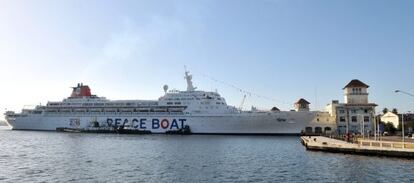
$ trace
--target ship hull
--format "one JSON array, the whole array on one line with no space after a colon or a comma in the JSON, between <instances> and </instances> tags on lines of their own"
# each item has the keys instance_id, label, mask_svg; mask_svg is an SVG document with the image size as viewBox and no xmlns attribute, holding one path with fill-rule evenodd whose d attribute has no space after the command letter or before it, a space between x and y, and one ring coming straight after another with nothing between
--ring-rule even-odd
<instances>
[{"instance_id":1,"label":"ship hull","mask_svg":"<svg viewBox=\"0 0 414 183\"><path fill-rule=\"evenodd\" d=\"M315 112L278 112L276 113L243 113L223 115L132 115L119 114L107 115L93 115L89 114L79 115L31 115L11 118L7 118L8 123L11 125L13 130L41 130L54 131L58 128L86 128L90 127L92 122L98 122L100 127L106 127L110 126L115 127L123 126L130 129L145 130L151 131L151 133L165 133L168 131L183 129L186 125L190 127L192 134L215 134L238 135L293 135L300 134L303 129L311 122L315 115Z\"/></svg>"}]
</instances>

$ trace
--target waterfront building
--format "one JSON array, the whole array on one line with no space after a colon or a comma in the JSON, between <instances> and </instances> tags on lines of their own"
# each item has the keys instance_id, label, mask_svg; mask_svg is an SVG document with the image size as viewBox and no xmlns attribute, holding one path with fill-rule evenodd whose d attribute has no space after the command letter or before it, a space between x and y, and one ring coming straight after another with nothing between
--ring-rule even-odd
<instances>
[{"instance_id":1,"label":"waterfront building","mask_svg":"<svg viewBox=\"0 0 414 183\"><path fill-rule=\"evenodd\" d=\"M336 130L336 124L335 117L330 114L329 112L323 111L318 111L315 117L305 129L306 133L326 134L330 134L335 132Z\"/></svg>"},{"instance_id":2,"label":"waterfront building","mask_svg":"<svg viewBox=\"0 0 414 183\"><path fill-rule=\"evenodd\" d=\"M383 114L380 119L381 119L381 122L388 123L388 122L392 123L395 128L397 128L399 124L400 119L398 115L392 112L388 112L384 114Z\"/></svg>"},{"instance_id":3,"label":"waterfront building","mask_svg":"<svg viewBox=\"0 0 414 183\"><path fill-rule=\"evenodd\" d=\"M331 104L333 108L336 108L334 112L336 116L337 126L337 131L339 134L350 133L360 133L364 132L367 133L372 132L374 128L375 108L377 105L374 103L370 103L368 97L369 95L368 90L369 86L359 80L355 79L351 81L343 88L344 92L344 103L334 102Z\"/></svg>"},{"instance_id":4,"label":"waterfront building","mask_svg":"<svg viewBox=\"0 0 414 183\"><path fill-rule=\"evenodd\" d=\"M336 124L335 117L333 117L327 110L325 111L318 111L315 116L313 120L306 126L305 131L308 134L329 134L336 131ZM295 111L308 111L310 110L309 106L310 102L306 101L305 99L301 98L300 100L295 103Z\"/></svg>"},{"instance_id":5,"label":"waterfront building","mask_svg":"<svg viewBox=\"0 0 414 183\"><path fill-rule=\"evenodd\" d=\"M382 123L388 123L388 122L392 123L394 127L398 129L400 132L401 128L402 120L401 116L405 116L404 117L405 132L412 133L413 129L414 115L413 113L397 114L396 114L392 112L388 112L384 114L380 117Z\"/></svg>"},{"instance_id":6,"label":"waterfront building","mask_svg":"<svg viewBox=\"0 0 414 183\"><path fill-rule=\"evenodd\" d=\"M315 118L310 125L306 128L306 132L310 132L310 130L315 129L314 131L320 131L319 127L323 126L326 128L325 133L329 129L339 134L352 133L358 134L363 132L367 133L372 132L374 128L375 110L376 104L369 102L368 97L368 85L356 79L351 81L343 88L344 92L344 102L341 104L338 100L334 100L326 106L325 110L321 112L318 112Z\"/></svg>"}]
</instances>

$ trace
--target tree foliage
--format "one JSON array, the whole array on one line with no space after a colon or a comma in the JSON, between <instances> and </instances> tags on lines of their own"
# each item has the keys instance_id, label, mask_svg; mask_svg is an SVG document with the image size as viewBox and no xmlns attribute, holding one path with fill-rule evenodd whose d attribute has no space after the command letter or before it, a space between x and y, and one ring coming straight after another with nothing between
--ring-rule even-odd
<instances>
[{"instance_id":1,"label":"tree foliage","mask_svg":"<svg viewBox=\"0 0 414 183\"><path fill-rule=\"evenodd\" d=\"M390 110L387 108L385 108L382 110L383 114L385 114Z\"/></svg>"},{"instance_id":2,"label":"tree foliage","mask_svg":"<svg viewBox=\"0 0 414 183\"><path fill-rule=\"evenodd\" d=\"M394 127L393 123L389 122L388 122L386 123L385 123L384 127L384 131L389 133L391 135L395 134L396 130L397 130L396 127Z\"/></svg>"},{"instance_id":3,"label":"tree foliage","mask_svg":"<svg viewBox=\"0 0 414 183\"><path fill-rule=\"evenodd\" d=\"M397 108L393 108L392 111L392 113L397 114L398 114L398 109Z\"/></svg>"}]
</instances>

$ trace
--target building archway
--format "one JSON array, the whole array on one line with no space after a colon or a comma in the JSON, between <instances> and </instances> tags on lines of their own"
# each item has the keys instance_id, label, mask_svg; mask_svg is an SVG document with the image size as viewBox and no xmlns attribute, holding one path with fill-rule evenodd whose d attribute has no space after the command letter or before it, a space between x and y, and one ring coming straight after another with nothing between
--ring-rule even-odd
<instances>
[{"instance_id":1,"label":"building archway","mask_svg":"<svg viewBox=\"0 0 414 183\"><path fill-rule=\"evenodd\" d=\"M313 133L312 127L306 127L305 130L306 133Z\"/></svg>"},{"instance_id":2,"label":"building archway","mask_svg":"<svg viewBox=\"0 0 414 183\"><path fill-rule=\"evenodd\" d=\"M322 127L315 127L315 133L320 134L322 133Z\"/></svg>"}]
</instances>

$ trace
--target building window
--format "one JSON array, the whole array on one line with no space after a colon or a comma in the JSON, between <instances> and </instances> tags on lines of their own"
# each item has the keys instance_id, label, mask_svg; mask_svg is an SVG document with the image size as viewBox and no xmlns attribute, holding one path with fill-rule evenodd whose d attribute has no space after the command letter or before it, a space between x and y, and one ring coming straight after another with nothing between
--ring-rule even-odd
<instances>
[{"instance_id":1,"label":"building window","mask_svg":"<svg viewBox=\"0 0 414 183\"><path fill-rule=\"evenodd\" d=\"M344 116L340 116L339 119L340 122L345 122L346 120Z\"/></svg>"},{"instance_id":2,"label":"building window","mask_svg":"<svg viewBox=\"0 0 414 183\"><path fill-rule=\"evenodd\" d=\"M362 88L352 88L352 93L357 94L363 93L362 92Z\"/></svg>"},{"instance_id":3,"label":"building window","mask_svg":"<svg viewBox=\"0 0 414 183\"><path fill-rule=\"evenodd\" d=\"M369 122L370 121L370 117L368 116L364 116L364 122Z\"/></svg>"},{"instance_id":4,"label":"building window","mask_svg":"<svg viewBox=\"0 0 414 183\"><path fill-rule=\"evenodd\" d=\"M368 110L366 109L363 111L366 113L368 113Z\"/></svg>"},{"instance_id":5,"label":"building window","mask_svg":"<svg viewBox=\"0 0 414 183\"><path fill-rule=\"evenodd\" d=\"M351 110L351 113L356 113L358 111L356 110Z\"/></svg>"},{"instance_id":6,"label":"building window","mask_svg":"<svg viewBox=\"0 0 414 183\"><path fill-rule=\"evenodd\" d=\"M357 116L352 116L351 119L352 122L357 122Z\"/></svg>"},{"instance_id":7,"label":"building window","mask_svg":"<svg viewBox=\"0 0 414 183\"><path fill-rule=\"evenodd\" d=\"M341 114L344 114L345 112L345 110L339 110L340 115Z\"/></svg>"}]
</instances>

